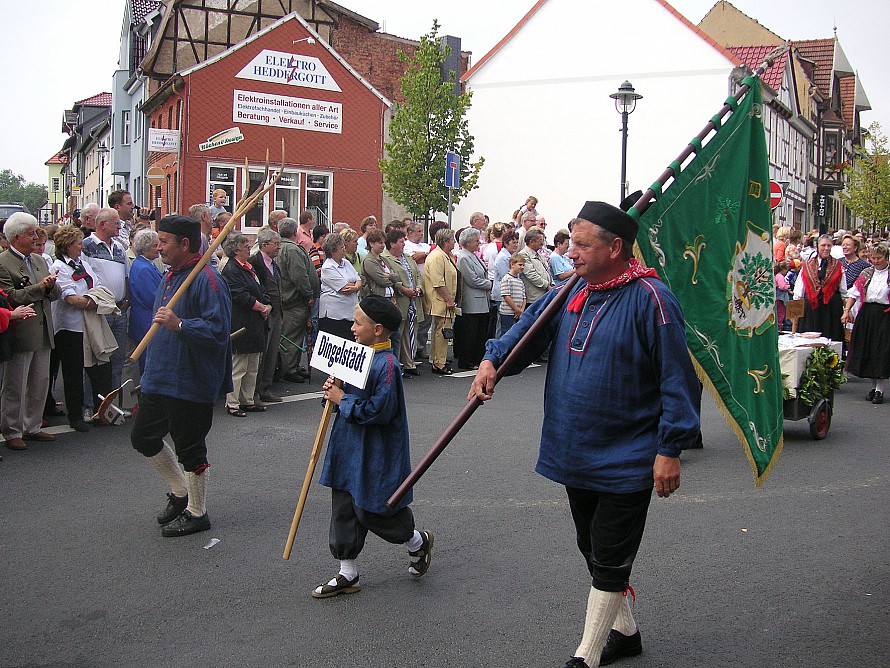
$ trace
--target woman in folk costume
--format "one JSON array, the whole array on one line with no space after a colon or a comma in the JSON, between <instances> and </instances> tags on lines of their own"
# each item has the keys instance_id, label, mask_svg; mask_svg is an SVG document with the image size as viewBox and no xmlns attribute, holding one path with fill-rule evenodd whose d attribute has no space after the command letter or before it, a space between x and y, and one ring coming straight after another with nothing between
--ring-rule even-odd
<instances>
[{"instance_id":1,"label":"woman in folk costume","mask_svg":"<svg viewBox=\"0 0 890 668\"><path fill-rule=\"evenodd\" d=\"M890 375L890 280L888 276L888 258L890 251L886 243L879 243L871 251L872 266L862 271L851 289L844 313L844 322L855 322L853 329L848 358L848 370L857 377L873 379L873 388L865 397L874 404L882 404L884 400L884 382ZM858 314L852 314L852 307L857 300L860 304Z\"/></svg>"},{"instance_id":2,"label":"woman in folk costume","mask_svg":"<svg viewBox=\"0 0 890 668\"><path fill-rule=\"evenodd\" d=\"M844 327L841 319L843 311L843 303L847 296L846 282L842 263L831 256L832 238L826 234L818 238L816 255L805 262L801 268L794 290L794 299L804 299L804 314L798 329L802 331L818 331L824 336L836 341L844 341Z\"/></svg>"}]
</instances>

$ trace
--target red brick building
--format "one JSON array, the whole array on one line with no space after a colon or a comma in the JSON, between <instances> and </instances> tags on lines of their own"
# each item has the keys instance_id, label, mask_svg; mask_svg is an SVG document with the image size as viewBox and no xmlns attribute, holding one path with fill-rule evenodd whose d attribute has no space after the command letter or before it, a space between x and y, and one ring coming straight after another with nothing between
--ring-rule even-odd
<instances>
[{"instance_id":1,"label":"red brick building","mask_svg":"<svg viewBox=\"0 0 890 668\"><path fill-rule=\"evenodd\" d=\"M355 226L370 213L385 221L404 212L383 193L379 166L392 101L399 101L399 80L406 69L398 53L413 54L418 42L379 32L379 24L329 0L279 0L274 3L236 3L223 7L210 6L203 0L166 0L156 36L139 67L150 82L150 97L140 106L147 128L181 132L181 144L170 152L148 152L146 167L162 168L166 182L133 196L139 201L159 205L162 213L185 211L194 203L207 201L216 186L230 192L229 209L264 166L267 147L271 162L280 161L281 138L286 141L287 169L276 192L247 217L248 231L261 223L272 208L284 208L294 217L304 208L314 209L318 220L330 223L343 220ZM452 52L444 67L461 74L468 69L470 53L461 51L459 38L444 37ZM308 114L315 103L328 103L327 119L306 117L311 123L328 121L338 127L293 124L301 105L309 104ZM250 175L243 170L245 156L251 163ZM326 76L337 85L331 87L318 76ZM265 113L246 107L265 107Z\"/></svg>"},{"instance_id":2,"label":"red brick building","mask_svg":"<svg viewBox=\"0 0 890 668\"><path fill-rule=\"evenodd\" d=\"M260 228L273 208L283 208L294 218L306 207L314 211L319 222L347 221L354 224L370 213L382 211L382 178L377 162L382 153L386 118L391 104L340 57L297 14L292 14L217 56L184 70L167 81L143 106L151 128L181 131L178 153L149 152L149 167L162 167L168 179L167 187L159 187L162 213L187 210L191 204L209 201L213 190L219 187L229 193L229 208L237 204L245 190L252 190L263 181L267 149L273 165L280 163L282 138L286 147L286 169L275 191L245 217L244 228ZM243 167L246 157L251 168Z\"/></svg>"}]
</instances>

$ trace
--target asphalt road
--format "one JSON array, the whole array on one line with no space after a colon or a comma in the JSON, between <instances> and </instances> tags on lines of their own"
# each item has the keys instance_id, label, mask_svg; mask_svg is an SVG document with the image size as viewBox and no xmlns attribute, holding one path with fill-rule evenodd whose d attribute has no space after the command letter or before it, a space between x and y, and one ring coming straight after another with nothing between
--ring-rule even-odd
<instances>
[{"instance_id":1,"label":"asphalt road","mask_svg":"<svg viewBox=\"0 0 890 668\"><path fill-rule=\"evenodd\" d=\"M436 538L431 571L418 581L408 577L405 551L371 536L359 561L363 590L355 595L315 601L308 592L337 572L327 546L329 492L313 483L291 559L284 562L282 553L322 408L318 399L289 401L243 419L231 418L218 406L209 442L212 466L208 504L213 530L180 539L162 539L154 517L164 504L164 486L152 469L129 445L129 426L61 434L53 444L30 444L26 452L4 450L0 470L0 667L306 666L311 667L562 667L580 638L589 579L576 548L563 489L533 473L540 422L543 367L503 381L492 402L479 411L418 485L414 509L419 528L432 529ZM755 667L890 666L888 601L890 580L888 405L873 406L862 398L869 387L855 378L837 394L834 421L826 441L810 441L807 423L786 421L785 448L770 478L757 490L744 452L708 398L703 409L704 450L684 453L681 491L667 500L654 499L632 582L637 594L635 613L643 636L644 654L617 664L629 668L687 666ZM414 460L418 461L464 404L469 378L431 376L425 364L423 376L406 381ZM291 393L320 390L317 378L311 385L280 386Z\"/></svg>"}]
</instances>

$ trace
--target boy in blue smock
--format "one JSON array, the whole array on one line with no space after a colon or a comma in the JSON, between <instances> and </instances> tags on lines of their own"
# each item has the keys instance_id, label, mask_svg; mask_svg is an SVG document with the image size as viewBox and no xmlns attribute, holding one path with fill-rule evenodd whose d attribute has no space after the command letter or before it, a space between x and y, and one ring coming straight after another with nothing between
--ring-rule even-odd
<instances>
[{"instance_id":1,"label":"boy in blue smock","mask_svg":"<svg viewBox=\"0 0 890 668\"><path fill-rule=\"evenodd\" d=\"M401 313L393 301L377 295L369 295L355 308L352 330L357 342L375 350L366 386L360 389L347 385L338 388L332 376L323 385L325 399L337 405L335 419L319 483L332 489L332 513L329 534L330 550L341 566L335 577L315 588L311 594L317 599L358 592L360 587L356 560L363 547L368 530L391 543L405 545L409 554L409 574L415 578L424 575L430 566L433 537L432 532L416 530L413 514L409 506L413 496L410 491L395 509L387 508L386 501L411 471L407 418L400 366L391 349L389 337L401 325Z\"/></svg>"}]
</instances>

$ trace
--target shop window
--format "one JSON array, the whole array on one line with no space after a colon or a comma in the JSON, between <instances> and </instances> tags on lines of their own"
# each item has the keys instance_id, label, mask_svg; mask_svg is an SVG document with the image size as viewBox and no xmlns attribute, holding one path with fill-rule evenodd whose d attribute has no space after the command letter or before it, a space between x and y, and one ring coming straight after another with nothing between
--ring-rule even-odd
<instances>
[{"instance_id":1,"label":"shop window","mask_svg":"<svg viewBox=\"0 0 890 668\"><path fill-rule=\"evenodd\" d=\"M275 195L273 209L286 211L288 216L297 220L300 212L300 175L296 172L285 171L281 175L275 189Z\"/></svg>"},{"instance_id":2,"label":"shop window","mask_svg":"<svg viewBox=\"0 0 890 668\"><path fill-rule=\"evenodd\" d=\"M263 226L267 222L266 205L266 198L263 198L250 210L245 214L244 221L244 228L258 228ZM249 191L253 192L258 189L262 189L265 184L265 171L249 170Z\"/></svg>"},{"instance_id":3,"label":"shop window","mask_svg":"<svg viewBox=\"0 0 890 668\"><path fill-rule=\"evenodd\" d=\"M225 191L227 195L225 209L231 213L233 210L235 202L235 186L236 168L232 167L218 166L208 165L208 176L207 201L209 205L212 205L212 194L214 190L221 189Z\"/></svg>"},{"instance_id":4,"label":"shop window","mask_svg":"<svg viewBox=\"0 0 890 668\"><path fill-rule=\"evenodd\" d=\"M330 227L330 198L331 176L326 174L313 174L311 173L306 176L307 181L306 190L306 208L312 212L317 223L324 223Z\"/></svg>"}]
</instances>

